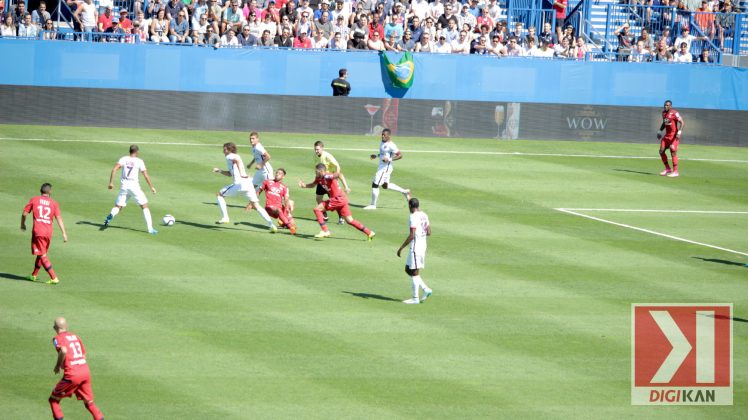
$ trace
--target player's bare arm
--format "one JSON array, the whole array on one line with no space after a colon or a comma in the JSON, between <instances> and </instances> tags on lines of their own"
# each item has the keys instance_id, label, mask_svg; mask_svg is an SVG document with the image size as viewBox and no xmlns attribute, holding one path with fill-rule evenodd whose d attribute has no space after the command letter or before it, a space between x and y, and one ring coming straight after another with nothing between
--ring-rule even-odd
<instances>
[{"instance_id":1,"label":"player's bare arm","mask_svg":"<svg viewBox=\"0 0 748 420\"><path fill-rule=\"evenodd\" d=\"M26 231L26 218L28 213L24 212L22 212L21 219L20 227L21 231Z\"/></svg>"},{"instance_id":2,"label":"player's bare arm","mask_svg":"<svg viewBox=\"0 0 748 420\"><path fill-rule=\"evenodd\" d=\"M298 183L299 187L303 189L310 188L314 187L316 184L316 182L308 183L308 184L299 179Z\"/></svg>"},{"instance_id":3,"label":"player's bare arm","mask_svg":"<svg viewBox=\"0 0 748 420\"><path fill-rule=\"evenodd\" d=\"M59 349L58 354L58 356L56 364L53 370L55 374L58 374L62 368L67 354L67 349L64 345Z\"/></svg>"},{"instance_id":4,"label":"player's bare arm","mask_svg":"<svg viewBox=\"0 0 748 420\"><path fill-rule=\"evenodd\" d=\"M222 170L216 167L215 167L211 170L215 173L218 173L225 176L231 176L231 174L230 172L226 170Z\"/></svg>"},{"instance_id":5,"label":"player's bare arm","mask_svg":"<svg viewBox=\"0 0 748 420\"><path fill-rule=\"evenodd\" d=\"M156 191L155 187L154 187L149 175L148 176L147 170L143 170L145 171L142 171L143 175L149 186L152 192L152 193L156 194L157 191Z\"/></svg>"},{"instance_id":6,"label":"player's bare arm","mask_svg":"<svg viewBox=\"0 0 748 420\"><path fill-rule=\"evenodd\" d=\"M396 152L394 156L393 156L391 160L394 161L402 159L402 154L399 150L398 152Z\"/></svg>"},{"instance_id":7,"label":"player's bare arm","mask_svg":"<svg viewBox=\"0 0 748 420\"><path fill-rule=\"evenodd\" d=\"M676 121L677 131L676 135L679 139L681 137L683 126L684 128L684 121L682 118Z\"/></svg>"},{"instance_id":8,"label":"player's bare arm","mask_svg":"<svg viewBox=\"0 0 748 420\"><path fill-rule=\"evenodd\" d=\"M270 153L266 152L262 155L263 159L262 162L256 166L256 169L262 169L271 159Z\"/></svg>"},{"instance_id":9,"label":"player's bare arm","mask_svg":"<svg viewBox=\"0 0 748 420\"><path fill-rule=\"evenodd\" d=\"M426 230L426 232L427 236L431 236L431 229L430 225L427 225Z\"/></svg>"},{"instance_id":10,"label":"player's bare arm","mask_svg":"<svg viewBox=\"0 0 748 420\"><path fill-rule=\"evenodd\" d=\"M414 238L415 232L415 228L411 228L408 236L403 243L399 248L397 252L397 256L401 258L401 252Z\"/></svg>"},{"instance_id":11,"label":"player's bare arm","mask_svg":"<svg viewBox=\"0 0 748 420\"><path fill-rule=\"evenodd\" d=\"M113 189L113 181L115 174L122 166L118 163L116 163L111 172L108 187L109 190Z\"/></svg>"},{"instance_id":12,"label":"player's bare arm","mask_svg":"<svg viewBox=\"0 0 748 420\"><path fill-rule=\"evenodd\" d=\"M56 216L55 218L63 236L63 241L66 242L68 241L68 238L63 220L61 214L60 216Z\"/></svg>"},{"instance_id":13,"label":"player's bare arm","mask_svg":"<svg viewBox=\"0 0 748 420\"><path fill-rule=\"evenodd\" d=\"M344 176L341 171L339 174L339 178L342 183L346 193L350 193L351 191L346 180L345 176ZM340 171L340 167L338 165L338 167Z\"/></svg>"}]
</instances>

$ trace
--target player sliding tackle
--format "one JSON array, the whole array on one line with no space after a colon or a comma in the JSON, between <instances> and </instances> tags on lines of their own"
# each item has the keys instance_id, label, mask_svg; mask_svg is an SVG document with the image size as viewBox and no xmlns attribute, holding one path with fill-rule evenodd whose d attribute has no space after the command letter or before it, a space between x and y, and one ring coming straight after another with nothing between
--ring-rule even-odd
<instances>
[{"instance_id":1,"label":"player sliding tackle","mask_svg":"<svg viewBox=\"0 0 748 420\"><path fill-rule=\"evenodd\" d=\"M213 168L213 172L221 174L225 176L232 177L233 183L226 186L217 193L217 200L222 216L220 220L215 223L220 224L225 224L230 222L227 210L227 205L224 197L238 195L243 195L249 201L248 208L251 207L255 208L261 216L268 224L271 233L275 233L277 229L267 212L260 205L255 189L245 171L245 167L240 156L237 153L237 146L231 142L223 144L223 150L226 160L228 170L222 170L218 168Z\"/></svg>"},{"instance_id":2,"label":"player sliding tackle","mask_svg":"<svg viewBox=\"0 0 748 420\"><path fill-rule=\"evenodd\" d=\"M298 185L302 188L311 188L319 185L328 195L330 199L320 202L314 209L315 216L321 227L321 232L314 236L317 238L322 238L331 236L324 218L323 212L328 211L337 211L340 217L344 217L347 223L366 234L369 240L374 239L375 233L353 218L349 208L348 201L346 196L339 186L337 180L340 176L339 172L333 173L326 172L326 166L321 163L316 165L315 172L316 177L312 182L307 184L299 179Z\"/></svg>"},{"instance_id":3,"label":"player sliding tackle","mask_svg":"<svg viewBox=\"0 0 748 420\"><path fill-rule=\"evenodd\" d=\"M275 173L275 180L266 180L262 183L258 193L266 192L266 200L265 209L271 217L279 219L283 226L287 227L292 235L296 235L296 226L292 214L294 203L290 198L288 188L281 182L286 174L285 169L279 168ZM250 210L252 203L247 205L246 210Z\"/></svg>"}]
</instances>

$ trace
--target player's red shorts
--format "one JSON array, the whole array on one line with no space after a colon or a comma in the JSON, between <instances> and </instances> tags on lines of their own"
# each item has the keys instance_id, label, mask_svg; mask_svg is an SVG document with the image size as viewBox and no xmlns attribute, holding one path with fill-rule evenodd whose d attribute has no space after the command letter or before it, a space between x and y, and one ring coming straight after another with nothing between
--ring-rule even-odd
<instances>
[{"instance_id":1,"label":"player's red shorts","mask_svg":"<svg viewBox=\"0 0 748 420\"><path fill-rule=\"evenodd\" d=\"M48 251L51 239L50 237L32 236L31 245L31 250L33 255L45 255Z\"/></svg>"},{"instance_id":2,"label":"player's red shorts","mask_svg":"<svg viewBox=\"0 0 748 420\"><path fill-rule=\"evenodd\" d=\"M265 209L268 214L272 217L274 218L278 218L281 212L281 209L271 206L266 206Z\"/></svg>"},{"instance_id":3,"label":"player's red shorts","mask_svg":"<svg viewBox=\"0 0 748 420\"><path fill-rule=\"evenodd\" d=\"M85 376L81 377L64 378L59 381L52 392L53 396L60 399L70 397L75 394L78 400L90 401L94 400L94 396L91 385L90 376Z\"/></svg>"},{"instance_id":4,"label":"player's red shorts","mask_svg":"<svg viewBox=\"0 0 748 420\"><path fill-rule=\"evenodd\" d=\"M661 143L660 148L664 150L669 149L674 152L677 152L679 144L679 138L674 135L672 136L665 136L661 139Z\"/></svg>"},{"instance_id":5,"label":"player's red shorts","mask_svg":"<svg viewBox=\"0 0 748 420\"><path fill-rule=\"evenodd\" d=\"M347 217L352 215L348 205L347 197L343 196L337 196L323 202L326 211L337 211L339 215L343 217Z\"/></svg>"}]
</instances>

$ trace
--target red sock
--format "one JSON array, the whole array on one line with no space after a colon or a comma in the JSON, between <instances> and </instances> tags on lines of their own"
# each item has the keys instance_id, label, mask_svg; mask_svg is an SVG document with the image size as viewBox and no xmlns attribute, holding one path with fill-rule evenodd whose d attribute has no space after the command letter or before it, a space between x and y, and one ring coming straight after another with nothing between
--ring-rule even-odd
<instances>
[{"instance_id":1,"label":"red sock","mask_svg":"<svg viewBox=\"0 0 748 420\"><path fill-rule=\"evenodd\" d=\"M32 273L32 276L37 276L41 268L41 257L39 256L37 256L35 261L35 265L34 269Z\"/></svg>"},{"instance_id":2,"label":"red sock","mask_svg":"<svg viewBox=\"0 0 748 420\"><path fill-rule=\"evenodd\" d=\"M677 154L673 153L672 156L673 165L673 169L674 171L678 171L678 167L679 159Z\"/></svg>"},{"instance_id":3,"label":"red sock","mask_svg":"<svg viewBox=\"0 0 748 420\"><path fill-rule=\"evenodd\" d=\"M668 171L671 170L666 153L664 152L660 154L662 160L665 166L665 167ZM674 162L675 164L675 161Z\"/></svg>"},{"instance_id":4,"label":"red sock","mask_svg":"<svg viewBox=\"0 0 748 420\"><path fill-rule=\"evenodd\" d=\"M325 221L324 220L323 211L320 210L316 208L314 210L317 220L321 227L322 231L328 231L328 229Z\"/></svg>"},{"instance_id":5,"label":"red sock","mask_svg":"<svg viewBox=\"0 0 748 420\"><path fill-rule=\"evenodd\" d=\"M56 419L62 419L64 416L59 404L59 401L51 397L48 399L53 414L53 418Z\"/></svg>"},{"instance_id":6,"label":"red sock","mask_svg":"<svg viewBox=\"0 0 748 420\"><path fill-rule=\"evenodd\" d=\"M92 402L85 404L84 404L86 408L92 415L94 419L95 420L99 420L103 419L103 415L93 401Z\"/></svg>"},{"instance_id":7,"label":"red sock","mask_svg":"<svg viewBox=\"0 0 748 420\"><path fill-rule=\"evenodd\" d=\"M369 235L371 231L358 221L354 219L348 223L352 226L361 231L367 235Z\"/></svg>"},{"instance_id":8,"label":"red sock","mask_svg":"<svg viewBox=\"0 0 748 420\"><path fill-rule=\"evenodd\" d=\"M291 224L289 220L287 212L283 209L281 209L278 214L278 217L285 226L290 227Z\"/></svg>"},{"instance_id":9,"label":"red sock","mask_svg":"<svg viewBox=\"0 0 748 420\"><path fill-rule=\"evenodd\" d=\"M43 266L48 273L51 279L55 279L56 275L49 260L46 256L41 256L41 262Z\"/></svg>"}]
</instances>

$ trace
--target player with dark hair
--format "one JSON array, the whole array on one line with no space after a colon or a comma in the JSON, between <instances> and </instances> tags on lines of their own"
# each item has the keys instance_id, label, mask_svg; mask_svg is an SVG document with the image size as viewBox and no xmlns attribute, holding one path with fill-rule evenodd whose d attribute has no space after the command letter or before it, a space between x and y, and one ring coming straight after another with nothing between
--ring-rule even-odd
<instances>
[{"instance_id":1,"label":"player with dark hair","mask_svg":"<svg viewBox=\"0 0 748 420\"><path fill-rule=\"evenodd\" d=\"M401 257L401 252L408 244L410 247L405 267L406 274L411 277L412 282L413 294L412 298L402 302L409 304L418 304L423 302L432 295L432 289L427 286L420 276L420 272L425 266L425 258L427 246L426 242L427 236L431 236L431 231L429 219L426 213L420 210L420 204L418 198L411 198L408 203L410 212L409 221L409 234L398 250L396 256ZM419 289L423 290L424 294L423 298L419 300Z\"/></svg>"},{"instance_id":2,"label":"player with dark hair","mask_svg":"<svg viewBox=\"0 0 748 420\"><path fill-rule=\"evenodd\" d=\"M672 101L666 100L664 104L664 108L662 112L662 123L658 131L665 130L665 136L658 132L657 137L660 141L660 146L659 153L666 168L659 174L662 176L675 177L679 177L678 164L679 160L677 154L679 143L684 125L684 121L679 112L672 108ZM666 153L669 148L673 165L672 171Z\"/></svg>"},{"instance_id":3,"label":"player with dark hair","mask_svg":"<svg viewBox=\"0 0 748 420\"><path fill-rule=\"evenodd\" d=\"M390 178L393 171L393 162L402 158L402 154L395 144L391 139L391 130L387 128L382 130L379 154L374 154L370 155L370 160L378 159L379 162L377 171L372 182L372 195L370 205L363 208L366 210L372 210L376 209L380 186L385 189L389 189L401 193L408 201L410 198L410 191L390 182Z\"/></svg>"},{"instance_id":4,"label":"player with dark hair","mask_svg":"<svg viewBox=\"0 0 748 420\"><path fill-rule=\"evenodd\" d=\"M332 154L324 150L324 143L318 140L314 144L314 161L315 165L321 163L325 165L327 172L339 174L339 178L347 195L351 190L348 185L345 177L342 172L341 166ZM324 200L325 190L319 185L317 185L316 194L316 199L318 204ZM340 216L338 223L343 225L345 222L344 218ZM328 217L327 212L323 212L324 220L327 221Z\"/></svg>"},{"instance_id":5,"label":"player with dark hair","mask_svg":"<svg viewBox=\"0 0 748 420\"><path fill-rule=\"evenodd\" d=\"M31 244L32 254L36 256L35 266L32 274L26 278L31 281L36 281L38 273L42 266L46 270L50 277L48 284L57 284L59 281L46 254L50 245L53 234L53 219L56 219L58 225L62 232L64 242L68 241L66 230L63 221L57 202L50 197L52 189L52 185L48 183L43 183L40 189L40 196L32 197L25 207L21 216L20 229L26 232L26 218L29 213L33 213L33 226Z\"/></svg>"},{"instance_id":6,"label":"player with dark hair","mask_svg":"<svg viewBox=\"0 0 748 420\"><path fill-rule=\"evenodd\" d=\"M121 157L111 171L108 189L113 189L113 181L115 173L121 169L120 189L117 197L115 201L115 205L105 219L104 223L104 227L108 226L116 215L125 207L129 198L133 197L137 203L142 209L148 232L155 235L158 231L153 228L151 213L148 205L148 201L139 184L139 174L142 173L153 194L156 194L156 190L151 180L144 164L143 160L138 157L140 148L136 145L131 145L129 149L129 155Z\"/></svg>"},{"instance_id":7,"label":"player with dark hair","mask_svg":"<svg viewBox=\"0 0 748 420\"><path fill-rule=\"evenodd\" d=\"M287 227L292 235L296 235L296 225L292 215L294 203L290 198L288 188L281 182L286 174L285 169L279 168L275 173L275 180L265 180L261 186L258 193L266 192L266 200L265 209L270 217L277 218L282 222L283 226ZM252 203L247 205L246 211L252 207Z\"/></svg>"},{"instance_id":8,"label":"player with dark hair","mask_svg":"<svg viewBox=\"0 0 748 420\"><path fill-rule=\"evenodd\" d=\"M366 234L369 240L374 239L375 233L353 218L349 207L347 198L345 194L338 185L337 180L340 174L327 172L324 164L321 163L315 166L315 178L312 182L307 184L299 179L298 185L302 188L311 188L320 185L325 191L329 195L329 199L320 203L313 209L317 220L322 230L314 237L319 238L323 238L331 236L323 216L323 211L337 211L340 216L345 218L347 223Z\"/></svg>"},{"instance_id":9,"label":"player with dark hair","mask_svg":"<svg viewBox=\"0 0 748 420\"><path fill-rule=\"evenodd\" d=\"M58 354L57 360L54 370L55 375L63 370L63 377L54 388L48 400L55 420L62 420L64 416L60 406L60 400L75 395L78 400L82 400L86 408L91 414L94 420L103 420L103 415L94 402L94 396L91 385L90 372L86 358L86 349L78 336L69 331L65 318L59 317L55 319L53 328L57 333L52 342Z\"/></svg>"}]
</instances>

